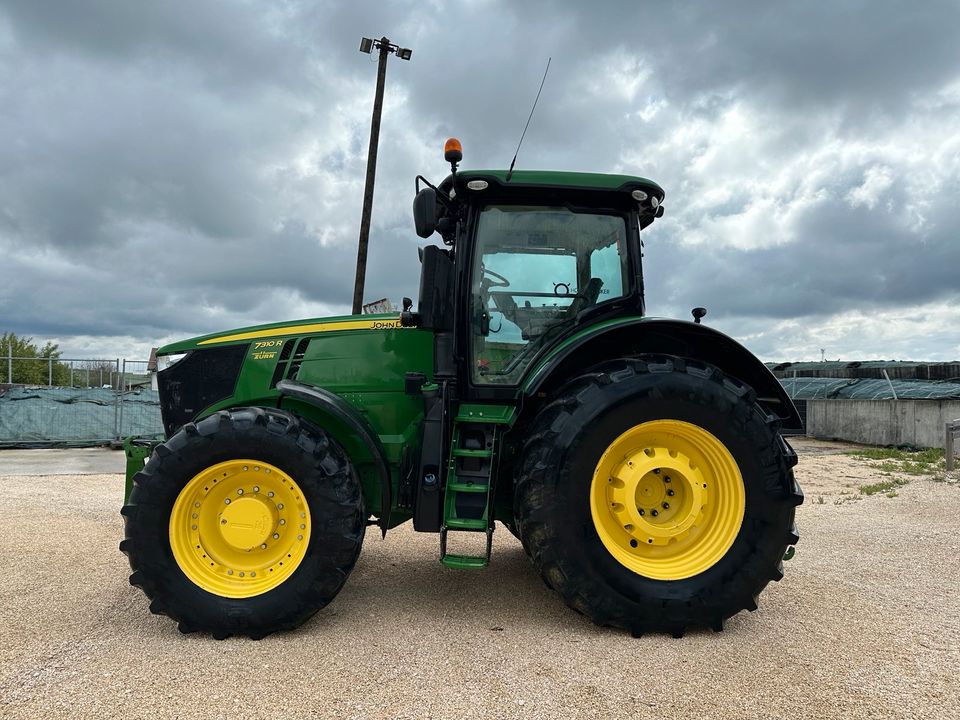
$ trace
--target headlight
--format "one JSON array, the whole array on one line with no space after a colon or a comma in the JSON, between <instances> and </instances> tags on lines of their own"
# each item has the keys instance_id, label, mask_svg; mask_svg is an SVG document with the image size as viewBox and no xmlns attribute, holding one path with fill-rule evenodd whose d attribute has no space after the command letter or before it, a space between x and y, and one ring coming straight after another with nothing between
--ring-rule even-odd
<instances>
[{"instance_id":1,"label":"headlight","mask_svg":"<svg viewBox=\"0 0 960 720\"><path fill-rule=\"evenodd\" d=\"M183 352L185 353L180 353L158 356L157 359L157 371L161 372L168 369L188 356L191 352Z\"/></svg>"}]
</instances>

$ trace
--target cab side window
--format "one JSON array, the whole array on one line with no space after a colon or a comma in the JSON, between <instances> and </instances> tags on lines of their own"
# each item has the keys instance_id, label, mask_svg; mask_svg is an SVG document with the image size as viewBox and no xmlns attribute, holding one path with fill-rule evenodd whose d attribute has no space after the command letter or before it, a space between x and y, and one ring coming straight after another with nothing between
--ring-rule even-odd
<instances>
[{"instance_id":1,"label":"cab side window","mask_svg":"<svg viewBox=\"0 0 960 720\"><path fill-rule=\"evenodd\" d=\"M565 207L503 206L484 207L479 218L471 284L471 335L474 382L484 384L517 384L539 351L575 322L581 311L624 295L627 290L626 224L623 216L576 212Z\"/></svg>"}]
</instances>

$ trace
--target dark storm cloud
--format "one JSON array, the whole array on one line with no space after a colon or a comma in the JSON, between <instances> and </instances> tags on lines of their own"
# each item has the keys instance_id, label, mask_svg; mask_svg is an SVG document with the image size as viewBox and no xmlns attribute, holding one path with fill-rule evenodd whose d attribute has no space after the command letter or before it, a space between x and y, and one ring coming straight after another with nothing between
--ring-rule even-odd
<instances>
[{"instance_id":1,"label":"dark storm cloud","mask_svg":"<svg viewBox=\"0 0 960 720\"><path fill-rule=\"evenodd\" d=\"M272 32L283 20L282 13L269 7L215 0L200 2L177 0L155 3L140 3L121 0L89 0L65 3L54 0L7 0L3 8L21 48L47 56L84 56L119 71L126 64L141 61L152 62L162 58L166 62L186 65L203 75L206 81L220 81L224 89L236 92L260 81L274 85L301 78L297 72L298 49L285 42L281 34Z\"/></svg>"},{"instance_id":2,"label":"dark storm cloud","mask_svg":"<svg viewBox=\"0 0 960 720\"><path fill-rule=\"evenodd\" d=\"M749 249L707 246L692 248L655 240L647 244L646 263L651 311L686 315L685 309L697 305L707 305L714 317L759 315L779 320L806 315L824 315L854 309L871 310L952 298L960 286L960 258L953 229L960 225L960 212L954 207L939 218L949 230L923 241L897 229L892 213L850 208L834 204L809 214L800 227L801 237L791 245ZM663 275L662 269L687 265L684 273Z\"/></svg>"},{"instance_id":3,"label":"dark storm cloud","mask_svg":"<svg viewBox=\"0 0 960 720\"><path fill-rule=\"evenodd\" d=\"M0 164L10 170L3 179L3 208L9 230L5 239L21 248L53 247L81 266L122 272L143 258L150 258L152 275L172 294L217 293L212 285L245 279L252 263L261 282L301 289L310 297L344 295L344 283L333 267L347 264L342 247L323 253L319 233L307 233L300 218L274 199L286 170L264 171L306 137L317 110L301 97L331 93L309 71L309 56L291 50L260 16L225 6L159 8L118 2L55 13L33 2L8 7L12 41L5 50L4 79L19 86L17 102L5 105L0 122L6 142L0 145ZM84 332L104 332L113 323L117 331L136 333L141 318L125 310L108 316L103 310L116 308L102 288L83 303L97 318L78 322ZM38 320L28 307L15 315L18 325L36 327ZM185 328L193 321L173 313L167 320ZM84 273L68 279L83 292ZM135 305L140 292L131 287L126 303ZM300 227L294 236L275 227ZM241 292L230 301L242 308ZM268 247L269 257L257 257Z\"/></svg>"},{"instance_id":4,"label":"dark storm cloud","mask_svg":"<svg viewBox=\"0 0 960 720\"><path fill-rule=\"evenodd\" d=\"M122 0L69 3L7 0L0 8L0 328L43 337L128 336L142 343L303 314L343 312L351 296L375 64L355 50L360 36L387 35L414 50L412 62L390 60L366 297L415 295L419 272L409 212L414 174L446 175L438 148L449 134L464 139L466 168L508 165L549 55L554 61L517 166L635 173L655 178L667 188L667 216L648 231L648 302L653 313L686 315L690 306L705 303L726 331L753 336L770 353L791 345L792 323L807 316L824 326L844 313L898 311L960 301L957 192L960 175L960 44L955 42L960 6L951 2L720 3L560 2L539 3L209 2L128 3ZM960 349L960 331L948 329L918 353L930 357ZM856 346L854 325L833 323Z\"/></svg>"},{"instance_id":5,"label":"dark storm cloud","mask_svg":"<svg viewBox=\"0 0 960 720\"><path fill-rule=\"evenodd\" d=\"M417 113L444 119L480 140L483 148L513 149L548 56L554 56L551 72L528 153L546 162L555 161L559 142L602 138L601 128L624 115L625 103L611 91L582 101L582 75L602 72L596 58L618 49L638 57L651 77L639 95L652 94L687 107L691 113L710 116L735 93L736 97L779 106L788 114L828 112L852 123L874 113L898 117L909 110L912 99L956 76L960 55L955 29L960 25L960 7L954 1L905 4L896 2L767 3L750 2L659 3L627 1L594 3L568 2L483 4L467 23L439 12L427 21L431 43L417 54L432 69L408 80Z\"/></svg>"},{"instance_id":6,"label":"dark storm cloud","mask_svg":"<svg viewBox=\"0 0 960 720\"><path fill-rule=\"evenodd\" d=\"M605 44L630 43L654 65L667 93L683 99L695 94L710 95L734 86L747 95L768 96L798 111L815 106L843 106L844 110L884 108L895 109L923 87L935 87L953 75L960 52L954 38L960 10L954 1L917 3L852 1L793 3L744 0L739 2L647 4L630 3L600 4L607 11L596 13L596 6L571 3L576 34L585 48L602 48ZM536 4L522 4L531 21L538 12Z\"/></svg>"}]
</instances>

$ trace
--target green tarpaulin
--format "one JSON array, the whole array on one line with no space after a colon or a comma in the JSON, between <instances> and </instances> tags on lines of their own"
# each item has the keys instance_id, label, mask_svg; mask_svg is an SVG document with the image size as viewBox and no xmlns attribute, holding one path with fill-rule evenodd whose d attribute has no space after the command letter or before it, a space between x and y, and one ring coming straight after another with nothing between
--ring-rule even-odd
<instances>
[{"instance_id":1,"label":"green tarpaulin","mask_svg":"<svg viewBox=\"0 0 960 720\"><path fill-rule=\"evenodd\" d=\"M108 388L14 388L0 395L0 446L66 444L94 444L128 436L154 437L163 435L158 392L144 389L120 393Z\"/></svg>"}]
</instances>

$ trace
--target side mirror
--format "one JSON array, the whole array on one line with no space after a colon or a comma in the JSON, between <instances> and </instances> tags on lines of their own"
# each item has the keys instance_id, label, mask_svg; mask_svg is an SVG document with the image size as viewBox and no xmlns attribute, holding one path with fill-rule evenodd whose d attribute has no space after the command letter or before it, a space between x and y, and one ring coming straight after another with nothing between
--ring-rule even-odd
<instances>
[{"instance_id":1,"label":"side mirror","mask_svg":"<svg viewBox=\"0 0 960 720\"><path fill-rule=\"evenodd\" d=\"M437 203L436 192L433 188L425 187L418 192L413 202L413 213L416 232L422 238L429 238L437 229Z\"/></svg>"}]
</instances>

